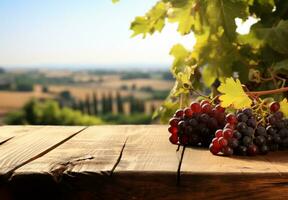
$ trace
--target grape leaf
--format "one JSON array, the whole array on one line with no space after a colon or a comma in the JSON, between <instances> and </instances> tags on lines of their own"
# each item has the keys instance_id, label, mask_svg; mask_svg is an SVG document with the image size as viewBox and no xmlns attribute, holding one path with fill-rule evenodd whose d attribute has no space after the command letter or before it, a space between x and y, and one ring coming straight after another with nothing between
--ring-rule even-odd
<instances>
[{"instance_id":1,"label":"grape leaf","mask_svg":"<svg viewBox=\"0 0 288 200\"><path fill-rule=\"evenodd\" d=\"M282 111L285 117L288 117L288 103L286 98L284 99L280 102L280 111Z\"/></svg>"},{"instance_id":2,"label":"grape leaf","mask_svg":"<svg viewBox=\"0 0 288 200\"><path fill-rule=\"evenodd\" d=\"M251 107L252 101L244 91L240 82L237 78L235 82L233 78L227 78L224 83L223 81L219 87L218 86L218 91L223 94L219 97L219 98L221 102L221 106L226 108L227 107L231 106L235 108L235 109L246 108Z\"/></svg>"},{"instance_id":3,"label":"grape leaf","mask_svg":"<svg viewBox=\"0 0 288 200\"><path fill-rule=\"evenodd\" d=\"M143 34L143 38L145 38L147 34L152 34L156 31L157 31L161 32L165 24L165 19L167 11L167 7L166 4L160 1L144 16L136 17L134 21L131 24L130 28L133 32L132 37L137 36L135 35Z\"/></svg>"}]
</instances>

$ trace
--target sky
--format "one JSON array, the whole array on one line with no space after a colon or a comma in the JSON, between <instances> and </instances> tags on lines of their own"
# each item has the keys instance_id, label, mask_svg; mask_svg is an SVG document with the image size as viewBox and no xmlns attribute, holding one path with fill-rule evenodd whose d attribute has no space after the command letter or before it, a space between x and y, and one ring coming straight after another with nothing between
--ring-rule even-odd
<instances>
[{"instance_id":1,"label":"sky","mask_svg":"<svg viewBox=\"0 0 288 200\"><path fill-rule=\"evenodd\" d=\"M169 25L159 35L158 33L143 40L142 37L130 38L132 33L129 29L130 23L136 16L142 15L152 7L157 0L122 0L116 4L112 4L111 0L0 0L0 66L9 67L57 66L61 67L71 65L108 65L116 67L122 65L132 66L135 65L160 65L167 66L171 63L173 58L169 55L169 51L172 45L178 43L185 45L188 49L192 49L195 40L192 34L182 37L176 32L177 24Z\"/></svg>"}]
</instances>

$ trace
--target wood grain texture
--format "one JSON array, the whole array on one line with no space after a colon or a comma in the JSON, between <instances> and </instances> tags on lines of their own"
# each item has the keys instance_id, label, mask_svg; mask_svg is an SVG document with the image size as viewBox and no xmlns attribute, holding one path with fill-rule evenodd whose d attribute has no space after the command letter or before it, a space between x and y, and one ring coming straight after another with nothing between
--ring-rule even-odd
<instances>
[{"instance_id":1,"label":"wood grain texture","mask_svg":"<svg viewBox=\"0 0 288 200\"><path fill-rule=\"evenodd\" d=\"M4 188L0 186L0 195L5 193L8 199L21 199L25 197L31 199L83 199L87 200L98 199L185 199L284 199L288 199L288 152L275 152L266 156L246 157L235 157L212 156L208 150L188 148L176 150L177 146L170 144L168 140L167 126L152 125L148 126L102 126L90 127L78 134L44 155L16 169ZM9 146L16 137L10 141L0 146L0 157L2 147ZM25 145L30 141L25 140Z\"/></svg>"},{"instance_id":2,"label":"wood grain texture","mask_svg":"<svg viewBox=\"0 0 288 200\"><path fill-rule=\"evenodd\" d=\"M19 136L28 132L41 128L42 127L28 126L0 126L0 144L2 144L6 142L16 136Z\"/></svg>"},{"instance_id":3,"label":"wood grain texture","mask_svg":"<svg viewBox=\"0 0 288 200\"><path fill-rule=\"evenodd\" d=\"M133 134L136 126L93 126L88 128L62 145L40 158L29 163L15 171L14 176L22 174L36 173L43 174L47 173L56 178L61 176L65 173L82 173L109 174L112 170L118 159L121 151L129 134Z\"/></svg>"},{"instance_id":4,"label":"wood grain texture","mask_svg":"<svg viewBox=\"0 0 288 200\"><path fill-rule=\"evenodd\" d=\"M267 161L267 158L274 159L272 158L280 156L280 152L271 153L265 156L246 157L234 156L230 157L220 156L215 156L211 154L208 150L204 149L190 148L186 148L184 154L181 170L181 173L189 172L190 173L201 173L199 174L208 173L220 174L222 173L229 174L258 173L258 174L263 173L274 173L278 174L279 170L270 162ZM287 165L288 163L288 159L286 159ZM286 165L285 161L283 164Z\"/></svg>"},{"instance_id":5,"label":"wood grain texture","mask_svg":"<svg viewBox=\"0 0 288 200\"><path fill-rule=\"evenodd\" d=\"M182 149L176 152L177 146L170 143L168 139L169 135L167 132L167 126L161 126L138 126L135 130L133 135L129 136L124 149L121 160L115 169L114 173L128 172L130 171L135 172L163 172L174 173L176 174L180 160Z\"/></svg>"},{"instance_id":6,"label":"wood grain texture","mask_svg":"<svg viewBox=\"0 0 288 200\"><path fill-rule=\"evenodd\" d=\"M45 127L29 131L12 139L8 142L0 146L0 175L4 175L12 172L19 167L41 156L41 155L54 148L59 144L83 129L85 127L53 127L45 126Z\"/></svg>"}]
</instances>

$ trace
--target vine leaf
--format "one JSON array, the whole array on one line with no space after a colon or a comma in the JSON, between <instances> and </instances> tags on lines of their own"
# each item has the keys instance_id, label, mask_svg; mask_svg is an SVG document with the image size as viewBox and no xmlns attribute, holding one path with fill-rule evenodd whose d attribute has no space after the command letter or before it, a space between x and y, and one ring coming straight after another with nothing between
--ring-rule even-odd
<instances>
[{"instance_id":1,"label":"vine leaf","mask_svg":"<svg viewBox=\"0 0 288 200\"><path fill-rule=\"evenodd\" d=\"M283 99L280 103L280 111L283 112L284 116L287 117L288 117L288 105L287 98Z\"/></svg>"},{"instance_id":2,"label":"vine leaf","mask_svg":"<svg viewBox=\"0 0 288 200\"><path fill-rule=\"evenodd\" d=\"M222 94L219 98L221 102L221 106L226 108L227 107L231 106L235 108L236 109L240 109L246 107L251 107L252 101L245 92L242 87L241 83L238 78L235 82L233 78L227 78L224 83L223 81L219 87L218 86L218 91L222 93Z\"/></svg>"},{"instance_id":3,"label":"vine leaf","mask_svg":"<svg viewBox=\"0 0 288 200\"><path fill-rule=\"evenodd\" d=\"M156 31L161 32L165 24L165 19L167 11L167 9L166 4L162 2L158 2L145 16L136 17L134 21L131 23L131 27L130 28L133 32L132 37L136 36L140 34L143 34L143 38L145 38L147 34L152 34Z\"/></svg>"}]
</instances>

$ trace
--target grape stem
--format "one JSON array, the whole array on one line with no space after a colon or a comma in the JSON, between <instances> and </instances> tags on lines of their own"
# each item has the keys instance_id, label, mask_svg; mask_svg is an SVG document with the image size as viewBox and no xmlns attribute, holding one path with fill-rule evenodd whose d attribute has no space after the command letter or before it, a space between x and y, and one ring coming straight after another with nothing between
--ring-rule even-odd
<instances>
[{"instance_id":1,"label":"grape stem","mask_svg":"<svg viewBox=\"0 0 288 200\"><path fill-rule=\"evenodd\" d=\"M282 88L271 90L260 91L250 92L246 92L247 95L252 96L257 96L257 97L259 96L273 94L286 92L288 91L288 87L284 87Z\"/></svg>"}]
</instances>

